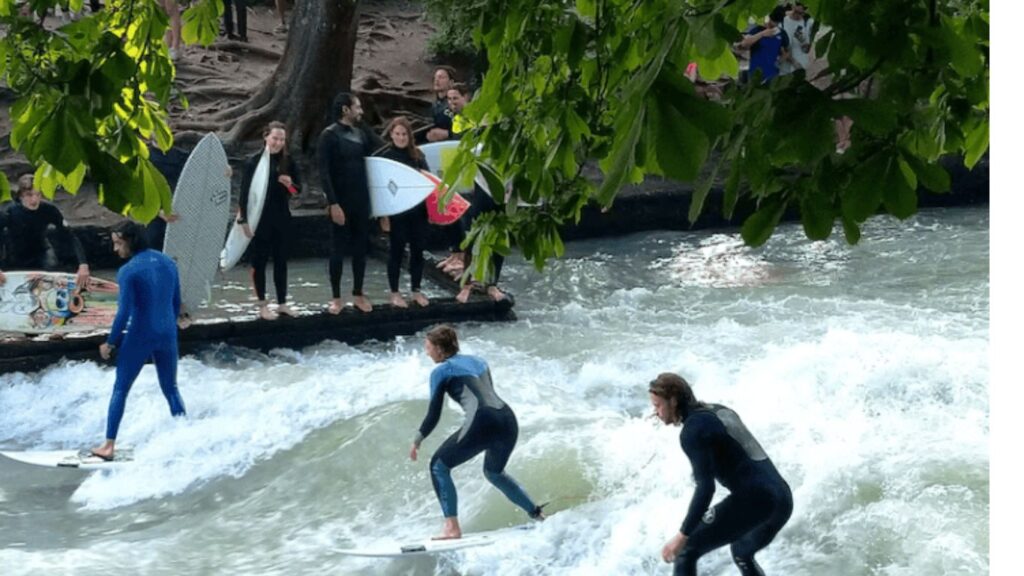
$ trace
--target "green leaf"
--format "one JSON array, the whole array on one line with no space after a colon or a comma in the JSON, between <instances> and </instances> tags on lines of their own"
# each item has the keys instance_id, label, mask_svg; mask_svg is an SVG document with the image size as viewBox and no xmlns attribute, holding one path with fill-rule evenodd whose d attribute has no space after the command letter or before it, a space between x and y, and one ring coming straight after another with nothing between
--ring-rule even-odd
<instances>
[{"instance_id":1,"label":"green leaf","mask_svg":"<svg viewBox=\"0 0 1024 576\"><path fill-rule=\"evenodd\" d=\"M941 14L943 39L948 50L951 64L958 74L965 77L973 77L981 72L985 64L984 57L980 50L975 37L966 30L959 19L955 20L943 14Z\"/></svg>"},{"instance_id":2,"label":"green leaf","mask_svg":"<svg viewBox=\"0 0 1024 576\"><path fill-rule=\"evenodd\" d=\"M856 245L859 241L861 237L861 233L858 223L843 215L842 220L845 238L850 245Z\"/></svg>"},{"instance_id":3,"label":"green leaf","mask_svg":"<svg viewBox=\"0 0 1024 576\"><path fill-rule=\"evenodd\" d=\"M989 145L989 121L986 119L981 121L972 129L967 133L965 157L964 163L966 167L972 168L985 153L988 149Z\"/></svg>"},{"instance_id":4,"label":"green leaf","mask_svg":"<svg viewBox=\"0 0 1024 576\"><path fill-rule=\"evenodd\" d=\"M916 173L902 156L897 157L899 170L903 177L905 182L910 189L917 190L918 184Z\"/></svg>"},{"instance_id":5,"label":"green leaf","mask_svg":"<svg viewBox=\"0 0 1024 576\"><path fill-rule=\"evenodd\" d=\"M948 173L938 162L932 163L926 163L912 154L904 153L903 159L914 171L920 184L933 192L940 193L945 193L949 191L950 187L950 178Z\"/></svg>"},{"instance_id":6,"label":"green leaf","mask_svg":"<svg viewBox=\"0 0 1024 576\"><path fill-rule=\"evenodd\" d=\"M6 175L3 171L0 171L0 204L11 200L11 191L10 184Z\"/></svg>"},{"instance_id":7,"label":"green leaf","mask_svg":"<svg viewBox=\"0 0 1024 576\"><path fill-rule=\"evenodd\" d=\"M835 117L849 116L859 128L877 136L885 136L897 127L897 108L890 103L879 100L845 99L831 101L832 113Z\"/></svg>"},{"instance_id":8,"label":"green leaf","mask_svg":"<svg viewBox=\"0 0 1024 576\"><path fill-rule=\"evenodd\" d=\"M772 234L783 214L785 209L785 203L778 198L773 198L757 209L744 223L741 228L741 235L747 245L756 247L764 244Z\"/></svg>"},{"instance_id":9,"label":"green leaf","mask_svg":"<svg viewBox=\"0 0 1024 576\"><path fill-rule=\"evenodd\" d=\"M856 222L862 222L876 213L882 202L883 186L879 184L884 181L890 168L890 158L886 157L883 152L878 152L854 172L850 183L842 197L842 212L844 217Z\"/></svg>"},{"instance_id":10,"label":"green leaf","mask_svg":"<svg viewBox=\"0 0 1024 576\"><path fill-rule=\"evenodd\" d=\"M800 201L801 220L806 236L813 240L826 240L831 234L836 214L833 205L833 196L831 192L814 188L805 190Z\"/></svg>"},{"instance_id":11,"label":"green leaf","mask_svg":"<svg viewBox=\"0 0 1024 576\"><path fill-rule=\"evenodd\" d=\"M630 173L634 160L636 147L644 122L644 108L633 112L629 130L624 134L618 135L613 157L602 162L602 168L605 173L605 177L596 194L597 200L604 206L609 206Z\"/></svg>"},{"instance_id":12,"label":"green leaf","mask_svg":"<svg viewBox=\"0 0 1024 576\"><path fill-rule=\"evenodd\" d=\"M912 188L909 184L901 165L899 157L890 160L887 169L878 185L882 186L884 206L889 213L901 219L905 219L913 215L917 209L917 198L916 187ZM916 185L916 175L914 181Z\"/></svg>"},{"instance_id":13,"label":"green leaf","mask_svg":"<svg viewBox=\"0 0 1024 576\"><path fill-rule=\"evenodd\" d=\"M86 174L86 165L83 161L70 173L63 176L62 181L62 185L68 194L76 194L79 189L80 188Z\"/></svg>"},{"instance_id":14,"label":"green leaf","mask_svg":"<svg viewBox=\"0 0 1024 576\"><path fill-rule=\"evenodd\" d=\"M660 101L653 103L659 110L659 125L649 128L657 131L649 136L655 138L658 164L665 175L680 181L689 182L694 180L707 157L710 144L706 134L687 121L677 108L669 102Z\"/></svg>"}]
</instances>

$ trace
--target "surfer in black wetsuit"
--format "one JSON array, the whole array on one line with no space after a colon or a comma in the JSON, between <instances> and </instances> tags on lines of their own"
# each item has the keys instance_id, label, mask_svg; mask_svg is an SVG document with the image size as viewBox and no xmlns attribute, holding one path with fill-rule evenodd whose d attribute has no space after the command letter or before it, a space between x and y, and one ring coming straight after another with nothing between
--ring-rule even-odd
<instances>
[{"instance_id":1,"label":"surfer in black wetsuit","mask_svg":"<svg viewBox=\"0 0 1024 576\"><path fill-rule=\"evenodd\" d=\"M60 268L56 251L47 240L48 232L52 228L58 241L62 244L71 246L77 266L76 286L81 287L87 286L90 274L84 250L80 242L68 226L59 209L53 204L43 201L41 192L34 188L33 174L26 174L19 177L16 200L0 210L0 241L5 249L6 254L0 269L0 285L7 281L2 269L15 270L42 270L51 271Z\"/></svg>"},{"instance_id":2,"label":"surfer in black wetsuit","mask_svg":"<svg viewBox=\"0 0 1024 576\"><path fill-rule=\"evenodd\" d=\"M175 191L185 164L190 154L174 146L165 152L161 151L155 144L149 143L149 160L164 177L168 184L172 197ZM178 215L160 210L156 218L152 219L146 226L147 243L151 249L162 252L166 233L167 225L178 220Z\"/></svg>"},{"instance_id":3,"label":"surfer in black wetsuit","mask_svg":"<svg viewBox=\"0 0 1024 576\"><path fill-rule=\"evenodd\" d=\"M245 163L240 190L238 223L242 225L246 236L252 238L251 272L260 317L266 320L274 320L281 314L294 317L297 313L286 304L288 242L291 235L291 216L288 199L299 191L300 179L297 165L288 158L286 143L286 127L282 122L269 122L263 133L269 163L268 178L262 211L253 231L247 212L250 191L256 171L263 156L262 150L251 157ZM276 313L268 308L266 297L266 265L272 255L274 262L273 277L278 307Z\"/></svg>"},{"instance_id":4,"label":"surfer in black wetsuit","mask_svg":"<svg viewBox=\"0 0 1024 576\"><path fill-rule=\"evenodd\" d=\"M421 306L427 306L430 302L420 291L424 265L424 252L430 227L425 201L407 211L381 220L389 229L390 238L387 270L389 285L391 291L390 304L405 309L408 305L399 293L399 280L400 270L406 244L410 250L410 269L412 298L415 303ZM394 145L382 156L419 170L430 171L424 156L412 141L412 130L410 122L403 115L392 119L387 131Z\"/></svg>"},{"instance_id":5,"label":"surfer in black wetsuit","mask_svg":"<svg viewBox=\"0 0 1024 576\"><path fill-rule=\"evenodd\" d=\"M434 124L426 133L426 140L430 142L437 142L450 139L451 135L453 113L448 104L447 94L448 90L454 83L454 69L448 66L439 66L434 69L432 82L435 99L431 111Z\"/></svg>"},{"instance_id":6,"label":"surfer in black wetsuit","mask_svg":"<svg viewBox=\"0 0 1024 576\"><path fill-rule=\"evenodd\" d=\"M689 384L681 377L672 373L661 373L649 386L649 394L657 416L667 425L684 425L680 435L681 446L691 463L696 487L680 530L662 549L662 559L673 563L675 576L695 576L698 558L712 550L729 543L733 559L743 576L765 576L753 556L769 544L790 518L793 506L791 490L762 448L733 410L724 406L697 401ZM713 507L709 506L715 491L715 480L730 491L730 495Z\"/></svg>"},{"instance_id":7,"label":"surfer in black wetsuit","mask_svg":"<svg viewBox=\"0 0 1024 576\"><path fill-rule=\"evenodd\" d=\"M518 438L518 424L512 409L496 394L492 382L489 367L481 358L460 354L457 334L450 325L441 325L427 333L425 346L426 352L437 365L432 372L430 382L430 402L428 411L414 439L409 458L416 462L420 444L436 427L447 395L460 404L465 412L465 420L461 428L444 442L431 459L430 468L432 482L445 518L443 532L434 539L458 539L462 534L458 519L457 493L451 478L451 470L485 451L484 476L511 501L526 511L532 519L544 520L543 508L536 505L517 482L504 471Z\"/></svg>"},{"instance_id":8,"label":"surfer in black wetsuit","mask_svg":"<svg viewBox=\"0 0 1024 576\"><path fill-rule=\"evenodd\" d=\"M343 307L340 290L344 252L348 252L352 259L353 283L353 305L362 312L372 312L372 305L362 292L370 233L371 213L365 158L385 144L378 136L360 124L363 112L359 98L349 93L341 93L334 99L331 116L337 120L322 132L318 140L317 151L322 184L327 201L331 225L332 246L329 264L329 272L332 294L329 313L339 314Z\"/></svg>"}]
</instances>

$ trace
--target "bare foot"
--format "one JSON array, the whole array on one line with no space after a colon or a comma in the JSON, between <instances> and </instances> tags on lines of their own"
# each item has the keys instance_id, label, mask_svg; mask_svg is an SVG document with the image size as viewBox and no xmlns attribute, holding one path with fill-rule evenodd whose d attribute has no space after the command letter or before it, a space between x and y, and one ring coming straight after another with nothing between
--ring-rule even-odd
<instances>
[{"instance_id":1,"label":"bare foot","mask_svg":"<svg viewBox=\"0 0 1024 576\"><path fill-rule=\"evenodd\" d=\"M371 302L364 296L360 295L358 296L354 296L353 301L354 306L362 312L367 313L371 312L373 308Z\"/></svg>"},{"instance_id":2,"label":"bare foot","mask_svg":"<svg viewBox=\"0 0 1024 576\"><path fill-rule=\"evenodd\" d=\"M342 301L339 297L331 300L328 308L328 312L333 315L337 315L340 314L344 306Z\"/></svg>"},{"instance_id":3,"label":"bare foot","mask_svg":"<svg viewBox=\"0 0 1024 576\"><path fill-rule=\"evenodd\" d=\"M412 298L415 303L421 307L425 307L429 305L429 301L422 293L418 292L413 292Z\"/></svg>"},{"instance_id":4,"label":"bare foot","mask_svg":"<svg viewBox=\"0 0 1024 576\"><path fill-rule=\"evenodd\" d=\"M114 442L110 440L106 440L102 445L91 450L92 454L104 460L108 461L113 460L114 454Z\"/></svg>"},{"instance_id":5,"label":"bare foot","mask_svg":"<svg viewBox=\"0 0 1024 576\"><path fill-rule=\"evenodd\" d=\"M487 294L492 300L496 302L504 300L507 296L496 286L492 285L487 288Z\"/></svg>"},{"instance_id":6,"label":"bare foot","mask_svg":"<svg viewBox=\"0 0 1024 576\"><path fill-rule=\"evenodd\" d=\"M466 283L462 288L456 297L457 301L463 304L467 302L471 293L473 287L472 283Z\"/></svg>"},{"instance_id":7,"label":"bare foot","mask_svg":"<svg viewBox=\"0 0 1024 576\"><path fill-rule=\"evenodd\" d=\"M270 321L275 320L279 317L277 314L269 309L266 304L259 305L258 314L261 319Z\"/></svg>"},{"instance_id":8,"label":"bare foot","mask_svg":"<svg viewBox=\"0 0 1024 576\"><path fill-rule=\"evenodd\" d=\"M462 535L460 526L457 517L450 518L445 518L442 533L433 537L432 540L445 540L460 539Z\"/></svg>"},{"instance_id":9,"label":"bare foot","mask_svg":"<svg viewBox=\"0 0 1024 576\"><path fill-rule=\"evenodd\" d=\"M182 313L177 319L177 324L180 330L184 330L188 328L192 325L193 321L190 315L186 313Z\"/></svg>"},{"instance_id":10,"label":"bare foot","mask_svg":"<svg viewBox=\"0 0 1024 576\"><path fill-rule=\"evenodd\" d=\"M389 299L390 304L398 308L408 308L408 304L403 298L399 292L392 292Z\"/></svg>"},{"instance_id":11,"label":"bare foot","mask_svg":"<svg viewBox=\"0 0 1024 576\"><path fill-rule=\"evenodd\" d=\"M297 317L299 313L292 308L286 304L279 304L277 308L277 314L292 317Z\"/></svg>"}]
</instances>

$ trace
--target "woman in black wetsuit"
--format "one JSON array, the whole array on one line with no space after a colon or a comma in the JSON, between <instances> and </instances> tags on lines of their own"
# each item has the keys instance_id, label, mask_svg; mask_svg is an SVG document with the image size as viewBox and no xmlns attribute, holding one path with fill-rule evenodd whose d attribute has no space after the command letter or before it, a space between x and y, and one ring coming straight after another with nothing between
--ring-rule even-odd
<instances>
[{"instance_id":1,"label":"woman in black wetsuit","mask_svg":"<svg viewBox=\"0 0 1024 576\"><path fill-rule=\"evenodd\" d=\"M424 265L424 251L429 231L429 225L426 202L422 202L415 207L403 213L384 219L382 226L390 229L389 256L387 267L389 286L391 291L390 304L405 309L408 305L399 291L399 276L406 243L410 250L410 267L412 300L420 306L427 306L430 302L420 291ZM403 115L393 119L388 126L387 132L393 144L383 157L405 164L417 170L429 171L429 169L424 156L412 140L412 130L410 122Z\"/></svg>"},{"instance_id":2,"label":"woman in black wetsuit","mask_svg":"<svg viewBox=\"0 0 1024 576\"><path fill-rule=\"evenodd\" d=\"M712 550L729 543L733 559L743 576L765 576L754 558L755 553L768 546L791 516L793 504L790 488L761 447L733 410L724 406L697 401L689 384L681 377L672 373L661 373L649 386L650 399L657 415L666 425L684 425L680 435L681 446L691 463L696 488L680 530L662 549L662 559L674 563L675 576L696 576L697 559ZM716 481L729 490L730 494L715 506L710 507Z\"/></svg>"},{"instance_id":3,"label":"woman in black wetsuit","mask_svg":"<svg viewBox=\"0 0 1024 576\"><path fill-rule=\"evenodd\" d=\"M243 232L252 239L251 256L251 271L260 317L266 320L274 320L281 314L292 316L297 315L286 303L288 242L291 235L291 216L289 206L289 198L298 192L300 177L297 167L288 156L286 146L286 127L282 122L269 122L264 131L265 150L269 153L269 174L263 208L254 231L247 217L247 204L253 179L263 155L262 150L246 161L243 172L239 202L238 223L243 225ZM266 297L266 265L272 255L274 262L274 272L273 276L278 305L276 313L268 308Z\"/></svg>"}]
</instances>

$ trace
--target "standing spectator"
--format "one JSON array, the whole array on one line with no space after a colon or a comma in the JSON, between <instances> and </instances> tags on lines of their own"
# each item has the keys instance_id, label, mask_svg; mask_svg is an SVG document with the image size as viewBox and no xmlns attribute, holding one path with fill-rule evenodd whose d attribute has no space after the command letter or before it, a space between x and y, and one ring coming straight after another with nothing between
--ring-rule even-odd
<instances>
[{"instance_id":1,"label":"standing spectator","mask_svg":"<svg viewBox=\"0 0 1024 576\"><path fill-rule=\"evenodd\" d=\"M286 145L286 127L282 122L269 122L263 133L269 166L268 181L264 184L266 192L262 211L254 231L247 219L247 207L253 178L264 155L263 150L253 155L245 164L240 190L238 223L242 224L245 235L252 238L251 274L256 295L259 317L265 320L274 320L281 314L295 317L296 313L286 304L287 294L287 265L288 243L291 232L290 196L298 193L300 179L297 167L288 157ZM276 313L268 308L266 297L266 265L272 255L274 262L273 278L278 305Z\"/></svg>"},{"instance_id":2,"label":"standing spectator","mask_svg":"<svg viewBox=\"0 0 1024 576\"><path fill-rule=\"evenodd\" d=\"M372 312L372 303L362 294L370 232L371 212L365 158L385 143L375 134L361 125L363 110L359 98L349 93L341 93L334 100L332 110L333 123L320 134L317 147L318 159L323 189L326 195L331 226L332 245L329 268L332 297L328 310L330 314L339 314L343 306L340 290L344 253L348 252L352 259L353 285L353 305L362 312Z\"/></svg>"},{"instance_id":3,"label":"standing spectator","mask_svg":"<svg viewBox=\"0 0 1024 576\"><path fill-rule=\"evenodd\" d=\"M182 25L180 7L177 0L161 0L162 5L170 20L170 26L165 34L164 40L168 48L170 59L176 61L181 54L182 46L182 37L181 33Z\"/></svg>"},{"instance_id":4,"label":"standing spectator","mask_svg":"<svg viewBox=\"0 0 1024 576\"><path fill-rule=\"evenodd\" d=\"M789 58L781 64L781 74L790 74L799 69L807 70L810 63L810 55L815 34L815 22L806 12L806 6L801 2L796 2L786 15L782 23L782 29L788 36L790 40L789 49Z\"/></svg>"},{"instance_id":5,"label":"standing spectator","mask_svg":"<svg viewBox=\"0 0 1024 576\"><path fill-rule=\"evenodd\" d=\"M740 43L740 48L750 48L749 78L752 80L760 73L761 84L765 84L779 74L779 62L786 59L789 42L789 37L780 25L785 17L786 10L784 6L776 6L766 19L764 26L755 25L747 30L744 37Z\"/></svg>"},{"instance_id":6,"label":"standing spectator","mask_svg":"<svg viewBox=\"0 0 1024 576\"><path fill-rule=\"evenodd\" d=\"M274 30L275 33L288 33L288 27L285 15L287 0L275 0L276 11L280 21L280 23Z\"/></svg>"},{"instance_id":7,"label":"standing spectator","mask_svg":"<svg viewBox=\"0 0 1024 576\"><path fill-rule=\"evenodd\" d=\"M247 4L246 0L224 0L224 6L223 20L224 28L224 33L230 40L234 40L242 42L248 42L247 33ZM234 23L237 18L237 35L236 33ZM234 8L234 18L232 14L232 5ZM171 2L177 0L165 0Z\"/></svg>"},{"instance_id":8,"label":"standing spectator","mask_svg":"<svg viewBox=\"0 0 1024 576\"><path fill-rule=\"evenodd\" d=\"M420 306L427 306L430 301L420 292L424 265L424 252L429 231L429 223L426 203L422 202L414 208L386 219L390 234L388 263L387 267L389 286L391 291L390 304L400 308L409 307L399 291L399 280L400 270L406 244L410 250L410 268L412 300ZM393 144L392 148L385 153L384 157L423 171L429 170L423 154L412 140L412 130L410 122L403 115L393 119L389 125L387 132Z\"/></svg>"},{"instance_id":9,"label":"standing spectator","mask_svg":"<svg viewBox=\"0 0 1024 576\"><path fill-rule=\"evenodd\" d=\"M448 91L454 84L454 69L448 66L439 66L434 69L433 78L433 90L435 94L435 101L432 107L432 114L434 125L426 134L427 141L434 142L447 140L451 137L451 133L453 113L448 104Z\"/></svg>"}]
</instances>

